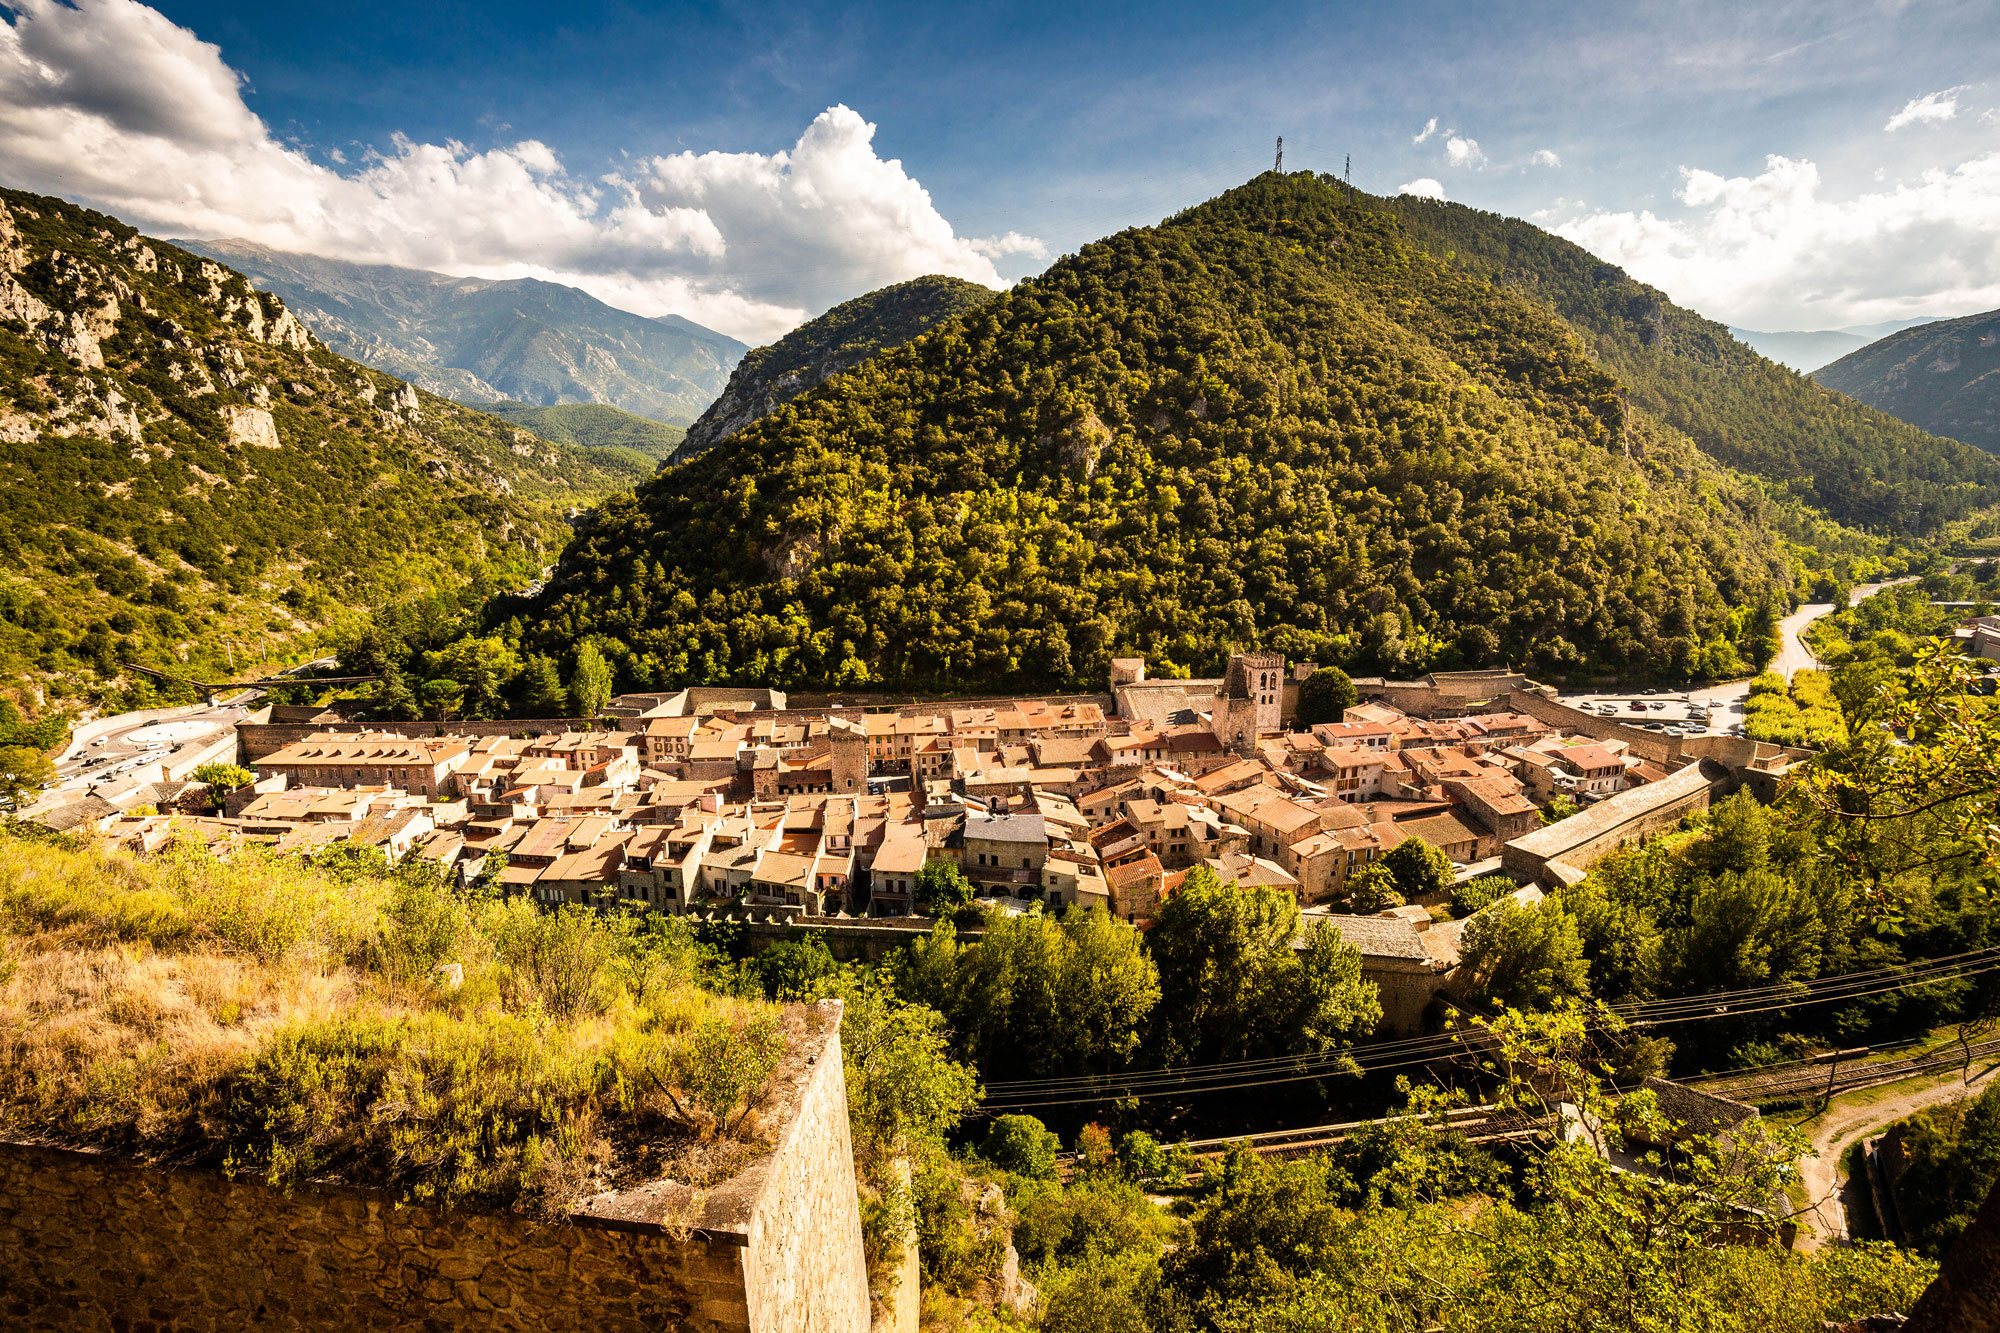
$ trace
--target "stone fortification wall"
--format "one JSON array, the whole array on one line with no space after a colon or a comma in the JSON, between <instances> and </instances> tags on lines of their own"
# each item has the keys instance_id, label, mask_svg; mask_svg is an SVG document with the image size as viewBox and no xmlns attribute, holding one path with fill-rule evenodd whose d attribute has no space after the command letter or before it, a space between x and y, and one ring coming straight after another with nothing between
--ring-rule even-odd
<instances>
[{"instance_id":1,"label":"stone fortification wall","mask_svg":"<svg viewBox=\"0 0 2000 1333\"><path fill-rule=\"evenodd\" d=\"M1663 780L1617 794L1573 816L1510 841L1502 847L1502 869L1519 880L1540 882L1547 888L1579 879L1592 863L1618 848L1631 845L1677 825L1686 815L1707 808L1715 796L1732 789L1736 782L1730 770L1711 759L1686 765Z\"/></svg>"},{"instance_id":2,"label":"stone fortification wall","mask_svg":"<svg viewBox=\"0 0 2000 1333\"><path fill-rule=\"evenodd\" d=\"M1508 710L1526 714L1570 734L1580 734L1599 740L1617 740L1625 743L1632 753L1670 768L1679 766L1683 761L1682 737L1670 736L1622 724L1612 719L1571 707L1535 690L1515 689L1507 697Z\"/></svg>"},{"instance_id":3,"label":"stone fortification wall","mask_svg":"<svg viewBox=\"0 0 2000 1333\"><path fill-rule=\"evenodd\" d=\"M427 739L442 736L471 736L558 735L568 732L601 731L632 733L644 731L645 720L629 718L590 719L572 718L564 719L518 719L433 721L304 723L242 722L236 727L241 763L252 764L280 749L315 734L355 735L367 732L389 733L412 739Z\"/></svg>"},{"instance_id":4,"label":"stone fortification wall","mask_svg":"<svg viewBox=\"0 0 2000 1333\"><path fill-rule=\"evenodd\" d=\"M687 1330L703 1333L865 1333L870 1313L848 1127L837 1004L821 1005L771 1092L771 1109L786 1116L771 1154L705 1196L665 1183L591 1200L575 1216L553 1223L516 1216L398 1206L381 1192L341 1187L303 1189L291 1196L209 1171L154 1168L100 1154L0 1143L0 1323L9 1329L464 1328L542 1330Z\"/></svg>"}]
</instances>

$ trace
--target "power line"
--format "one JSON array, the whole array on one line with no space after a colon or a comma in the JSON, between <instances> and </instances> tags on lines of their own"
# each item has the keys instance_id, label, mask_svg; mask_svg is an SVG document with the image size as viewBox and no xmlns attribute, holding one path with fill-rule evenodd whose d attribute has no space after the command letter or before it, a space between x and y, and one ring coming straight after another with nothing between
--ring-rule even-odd
<instances>
[{"instance_id":1,"label":"power line","mask_svg":"<svg viewBox=\"0 0 2000 1333\"><path fill-rule=\"evenodd\" d=\"M1810 983L1791 983L1612 1006L1613 1012L1632 1024L1652 1021L1655 1015L1670 1016L1683 1010L1707 1013L1723 1006L1815 993L1814 988L1826 989L1890 978L1904 984L1951 965L2000 959L2000 947L1991 947L1927 960L1820 978ZM1139 1078L1162 1078L1194 1073L1244 1072L1295 1065L1300 1056L1277 1056L1170 1068L1129 1074L1081 1075L989 1082L988 1091L1036 1091ZM1370 1043L1348 1049L1348 1054L1388 1054L1455 1044L1455 1034L1435 1034Z\"/></svg>"},{"instance_id":2,"label":"power line","mask_svg":"<svg viewBox=\"0 0 2000 1333\"><path fill-rule=\"evenodd\" d=\"M1378 1073L1427 1065L1449 1051L1464 1051L1479 1035L1462 1032L1376 1043L1310 1056L1279 1057L1113 1075L1005 1082L987 1085L991 1096L982 1109L987 1112L1090 1104L1110 1100L1139 1100L1276 1086L1342 1074ZM1646 1025L1659 1026L1747 1017L1830 1002L1859 999L2000 971L2000 949L1986 949L1921 964L1902 971L1877 969L1825 979L1819 989L1804 987L1784 996L1767 994L1774 988L1756 988L1740 993L1753 998L1717 1005L1728 993L1688 998L1700 1006L1644 1019Z\"/></svg>"}]
</instances>

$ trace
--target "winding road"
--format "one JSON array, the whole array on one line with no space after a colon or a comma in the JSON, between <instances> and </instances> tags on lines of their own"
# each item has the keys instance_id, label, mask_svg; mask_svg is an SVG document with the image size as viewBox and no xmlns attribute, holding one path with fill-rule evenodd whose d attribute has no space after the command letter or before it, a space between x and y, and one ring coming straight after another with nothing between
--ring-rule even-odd
<instances>
[{"instance_id":1,"label":"winding road","mask_svg":"<svg viewBox=\"0 0 2000 1333\"><path fill-rule=\"evenodd\" d=\"M1789 680L1800 670L1815 669L1822 665L1805 641L1804 634L1812 624L1835 611L1833 603L1808 603L1779 622L1780 648L1767 670L1779 673ZM1710 731L1723 732L1744 721L1744 704L1748 697L1750 681L1746 679L1689 691L1689 698L1710 707ZM1915 575L1855 586L1850 595L1850 607L1888 588L1915 581Z\"/></svg>"},{"instance_id":2,"label":"winding road","mask_svg":"<svg viewBox=\"0 0 2000 1333\"><path fill-rule=\"evenodd\" d=\"M1813 1152L1800 1159L1801 1182L1809 1203L1794 1243L1795 1248L1807 1252L1829 1242L1845 1242L1849 1236L1847 1199L1848 1185L1842 1159L1851 1145L1925 1108L1978 1093L2000 1065L1988 1063L1983 1069L1975 1068L1967 1081L1956 1072L1929 1086L1914 1088L1882 1099L1843 1106L1838 1096L1810 1132Z\"/></svg>"}]
</instances>

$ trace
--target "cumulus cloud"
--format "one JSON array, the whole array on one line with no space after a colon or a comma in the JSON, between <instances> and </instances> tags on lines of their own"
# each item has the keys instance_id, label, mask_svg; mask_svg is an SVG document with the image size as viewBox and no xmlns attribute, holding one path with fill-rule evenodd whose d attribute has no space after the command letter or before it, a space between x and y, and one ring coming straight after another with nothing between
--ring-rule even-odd
<instances>
[{"instance_id":1,"label":"cumulus cloud","mask_svg":"<svg viewBox=\"0 0 2000 1333\"><path fill-rule=\"evenodd\" d=\"M1441 182L1433 178L1425 177L1406 182L1399 186L1397 191L1398 195L1407 195L1441 200L1445 198L1445 192Z\"/></svg>"},{"instance_id":2,"label":"cumulus cloud","mask_svg":"<svg viewBox=\"0 0 2000 1333\"><path fill-rule=\"evenodd\" d=\"M1952 120L1957 114L1957 94L1965 89L1961 86L1930 93L1910 100L1885 123L1885 132L1894 132L1912 125L1941 123Z\"/></svg>"},{"instance_id":3,"label":"cumulus cloud","mask_svg":"<svg viewBox=\"0 0 2000 1333\"><path fill-rule=\"evenodd\" d=\"M1477 141L1471 138L1452 134L1447 139L1445 144L1448 163L1454 167L1479 167L1485 163L1486 158Z\"/></svg>"},{"instance_id":4,"label":"cumulus cloud","mask_svg":"<svg viewBox=\"0 0 2000 1333\"><path fill-rule=\"evenodd\" d=\"M10 184L80 198L158 233L246 239L276 248L496 278L535 277L567 283L641 314L676 313L756 342L774 337L819 310L872 287L935 271L1002 286L995 258L1041 254L1041 242L1014 232L992 238L960 237L901 163L875 152L875 126L847 106L831 106L812 121L789 149L770 153L684 153L629 162L620 173L594 178L573 174L547 145L531 139L483 151L398 137L338 172L274 137L242 99L242 81L217 48L135 0L9 0L12 22L0 22L0 168Z\"/></svg>"},{"instance_id":5,"label":"cumulus cloud","mask_svg":"<svg viewBox=\"0 0 2000 1333\"><path fill-rule=\"evenodd\" d=\"M1530 162L1534 166L1554 168L1561 166L1561 159L1557 153L1549 149L1538 149L1531 155Z\"/></svg>"},{"instance_id":6,"label":"cumulus cloud","mask_svg":"<svg viewBox=\"0 0 2000 1333\"><path fill-rule=\"evenodd\" d=\"M1963 312L2000 306L2000 151L1868 191L1843 195L1826 188L1816 163L1772 155L1758 175L1733 177L1686 167L1676 195L1687 212L1663 218L1652 212L1595 212L1573 217L1555 230L1713 318L1762 329L1831 327L1931 313Z\"/></svg>"},{"instance_id":7,"label":"cumulus cloud","mask_svg":"<svg viewBox=\"0 0 2000 1333\"><path fill-rule=\"evenodd\" d=\"M1434 135L1438 127L1438 118L1434 116L1429 118L1421 131L1412 138L1412 143L1418 145L1424 144Z\"/></svg>"}]
</instances>

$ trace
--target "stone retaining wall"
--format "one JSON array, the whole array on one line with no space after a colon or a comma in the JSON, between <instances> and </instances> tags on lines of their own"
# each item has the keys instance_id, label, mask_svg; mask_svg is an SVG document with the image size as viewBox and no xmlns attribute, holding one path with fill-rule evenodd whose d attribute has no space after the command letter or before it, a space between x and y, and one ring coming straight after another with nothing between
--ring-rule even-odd
<instances>
[{"instance_id":1,"label":"stone retaining wall","mask_svg":"<svg viewBox=\"0 0 2000 1333\"><path fill-rule=\"evenodd\" d=\"M399 1206L382 1192L342 1187L310 1188L289 1196L211 1171L155 1168L101 1154L0 1143L0 1324L10 1329L111 1330L457 1328L544 1330L688 1330L692 1333L866 1333L870 1311L845 1097L837 1001L822 1005L772 1088L769 1108L784 1119L772 1152L706 1196L666 1183L590 1200L576 1215L553 1224L520 1216Z\"/></svg>"}]
</instances>

